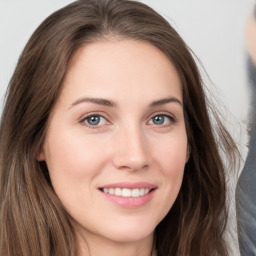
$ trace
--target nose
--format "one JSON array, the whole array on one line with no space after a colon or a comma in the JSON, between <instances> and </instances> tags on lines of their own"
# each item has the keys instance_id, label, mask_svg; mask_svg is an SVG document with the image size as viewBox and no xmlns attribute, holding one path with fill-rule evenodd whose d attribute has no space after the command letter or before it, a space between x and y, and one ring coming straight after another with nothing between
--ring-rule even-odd
<instances>
[{"instance_id":1,"label":"nose","mask_svg":"<svg viewBox=\"0 0 256 256\"><path fill-rule=\"evenodd\" d=\"M114 152L113 163L116 168L124 170L137 171L148 168L149 163L149 150L145 136L142 130L131 125L127 126L116 134L114 145Z\"/></svg>"}]
</instances>

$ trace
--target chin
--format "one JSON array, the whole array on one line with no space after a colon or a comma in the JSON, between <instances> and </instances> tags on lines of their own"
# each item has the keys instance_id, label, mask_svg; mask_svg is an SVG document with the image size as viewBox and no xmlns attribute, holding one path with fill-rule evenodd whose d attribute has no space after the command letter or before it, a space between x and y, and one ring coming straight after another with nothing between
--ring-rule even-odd
<instances>
[{"instance_id":1,"label":"chin","mask_svg":"<svg viewBox=\"0 0 256 256\"><path fill-rule=\"evenodd\" d=\"M106 237L108 237L110 240L122 243L129 242L134 242L143 240L153 235L154 233L155 226L151 224L150 225L146 225L141 223L134 223L132 224L128 222L124 225L116 224L114 227L112 226Z\"/></svg>"}]
</instances>

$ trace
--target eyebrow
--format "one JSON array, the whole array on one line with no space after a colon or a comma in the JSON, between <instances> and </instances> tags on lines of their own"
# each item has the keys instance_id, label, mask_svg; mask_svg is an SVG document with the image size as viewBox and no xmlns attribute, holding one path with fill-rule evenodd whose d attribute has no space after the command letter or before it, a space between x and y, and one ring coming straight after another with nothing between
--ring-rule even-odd
<instances>
[{"instance_id":1,"label":"eyebrow","mask_svg":"<svg viewBox=\"0 0 256 256\"><path fill-rule=\"evenodd\" d=\"M101 98L96 98L84 97L78 99L74 102L71 105L71 107L79 104L88 102L91 103L104 106L112 107L116 107L117 105L117 103L113 101ZM183 106L182 102L178 99L174 97L168 97L166 98L154 101L150 104L150 107L153 107L163 105L169 103L173 103L171 102L177 103L182 106Z\"/></svg>"},{"instance_id":2,"label":"eyebrow","mask_svg":"<svg viewBox=\"0 0 256 256\"><path fill-rule=\"evenodd\" d=\"M113 101L101 98L94 98L82 97L84 98L80 98L74 102L73 102L71 106L73 106L77 105L81 103L85 103L87 102L96 104L104 106L114 107L117 106L117 103L113 102Z\"/></svg>"},{"instance_id":3,"label":"eyebrow","mask_svg":"<svg viewBox=\"0 0 256 256\"><path fill-rule=\"evenodd\" d=\"M177 103L182 106L183 106L182 102L178 99L174 97L169 97L155 101L150 104L151 107L162 105L169 103L173 103L171 102Z\"/></svg>"}]
</instances>

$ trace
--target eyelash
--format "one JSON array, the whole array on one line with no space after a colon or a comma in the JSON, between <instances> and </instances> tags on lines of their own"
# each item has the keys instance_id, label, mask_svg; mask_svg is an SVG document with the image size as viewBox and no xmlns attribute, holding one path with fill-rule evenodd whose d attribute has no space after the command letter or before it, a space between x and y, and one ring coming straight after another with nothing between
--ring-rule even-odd
<instances>
[{"instance_id":1,"label":"eyelash","mask_svg":"<svg viewBox=\"0 0 256 256\"><path fill-rule=\"evenodd\" d=\"M101 126L103 125L91 125L87 122L87 123L85 122L88 121L89 118L93 117L97 117L104 118L106 121L106 123L107 121L108 123L107 118L105 118L102 114L96 113L92 113L88 115L81 119L81 121L79 121L80 124L87 127L92 129L96 129L100 127Z\"/></svg>"},{"instance_id":2,"label":"eyelash","mask_svg":"<svg viewBox=\"0 0 256 256\"><path fill-rule=\"evenodd\" d=\"M106 122L108 122L107 118L105 118L102 114L96 113L92 113L82 118L79 122L80 124L87 127L91 129L97 129L106 124L98 125L99 124L93 125L89 124L88 121L89 118L94 117L104 118ZM162 117L168 118L170 123L166 124L159 124L161 125L151 124L157 126L162 128L174 125L177 121L177 120L174 116L170 114L165 112L163 113L160 112L153 115L147 123L151 121L155 117L160 116L164 116Z\"/></svg>"},{"instance_id":3,"label":"eyelash","mask_svg":"<svg viewBox=\"0 0 256 256\"><path fill-rule=\"evenodd\" d=\"M161 116L162 116L169 119L169 120L168 124L161 124L159 125L153 124L151 125L160 126L158 127L163 128L174 125L177 121L177 120L174 116L169 113L163 112L159 112L161 113L157 113L153 115L150 119L150 122L154 117Z\"/></svg>"}]
</instances>

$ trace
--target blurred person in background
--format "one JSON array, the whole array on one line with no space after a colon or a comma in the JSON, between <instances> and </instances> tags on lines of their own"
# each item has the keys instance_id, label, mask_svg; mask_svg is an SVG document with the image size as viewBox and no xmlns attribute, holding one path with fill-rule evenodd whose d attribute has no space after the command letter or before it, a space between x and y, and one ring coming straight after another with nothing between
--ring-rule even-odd
<instances>
[{"instance_id":1,"label":"blurred person in background","mask_svg":"<svg viewBox=\"0 0 256 256\"><path fill-rule=\"evenodd\" d=\"M236 190L237 219L238 223L238 232L240 251L242 256L256 256L256 5L253 14L248 23L246 33L246 37L248 53L247 67L248 69L248 78L250 94L250 106L248 130L249 139L248 146L248 154L246 158L245 164L239 178Z\"/></svg>"}]
</instances>

